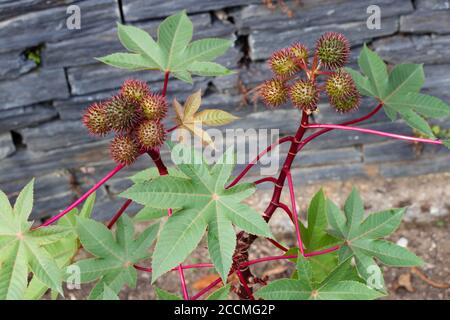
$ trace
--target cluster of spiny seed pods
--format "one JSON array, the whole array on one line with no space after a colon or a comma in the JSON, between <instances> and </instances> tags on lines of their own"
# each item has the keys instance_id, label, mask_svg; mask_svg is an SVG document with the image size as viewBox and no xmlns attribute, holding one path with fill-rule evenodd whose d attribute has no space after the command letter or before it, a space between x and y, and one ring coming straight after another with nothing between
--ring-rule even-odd
<instances>
[{"instance_id":1,"label":"cluster of spiny seed pods","mask_svg":"<svg viewBox=\"0 0 450 320\"><path fill-rule=\"evenodd\" d=\"M119 93L108 100L98 103L94 103L87 108L83 117L83 122L91 134L103 136L111 132L115 132L115 136L110 146L112 158L119 164L128 165L134 162L141 153L159 147L163 144L165 137L165 130L161 121L165 116L167 112L167 103L164 96L158 94L152 93L149 87L145 82L137 80L127 80L123 84Z\"/></svg>"},{"instance_id":2,"label":"cluster of spiny seed pods","mask_svg":"<svg viewBox=\"0 0 450 320\"><path fill-rule=\"evenodd\" d=\"M326 91L331 106L340 112L348 112L358 107L360 100L360 96L351 75L343 69L348 60L350 52L350 46L348 41L341 33L330 32L322 35L316 43L314 55L311 62L309 61L310 55L306 46L300 43L293 44L289 47L276 51L269 60L269 65L274 75L272 79L266 81L259 87L259 94L267 106L277 107L290 100L294 106L308 113L316 111L321 91ZM317 75L326 75L327 79L322 87L317 84Z\"/></svg>"}]
</instances>

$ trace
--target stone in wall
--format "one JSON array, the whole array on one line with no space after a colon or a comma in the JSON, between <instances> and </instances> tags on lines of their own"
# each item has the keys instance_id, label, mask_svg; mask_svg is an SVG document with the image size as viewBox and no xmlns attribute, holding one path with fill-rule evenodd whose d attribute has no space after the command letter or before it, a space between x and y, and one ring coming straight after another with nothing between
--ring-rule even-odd
<instances>
[{"instance_id":1,"label":"stone in wall","mask_svg":"<svg viewBox=\"0 0 450 320\"><path fill-rule=\"evenodd\" d=\"M324 166L309 168L297 168L292 170L292 176L294 180L299 182L299 185L321 181L338 180L354 178L367 178L367 173L364 168L363 164L359 163L360 164L341 165L343 164L338 165Z\"/></svg>"},{"instance_id":2,"label":"stone in wall","mask_svg":"<svg viewBox=\"0 0 450 320\"><path fill-rule=\"evenodd\" d=\"M30 151L48 151L80 144L89 143L98 139L89 134L81 121L54 121L35 127L22 129L18 130L22 137L24 143Z\"/></svg>"},{"instance_id":3,"label":"stone in wall","mask_svg":"<svg viewBox=\"0 0 450 320\"><path fill-rule=\"evenodd\" d=\"M410 143L403 141L393 140L395 141L390 141L379 143L370 144L363 147L364 153L364 163L374 163L394 161L405 160L414 160L419 157L418 151L415 144Z\"/></svg>"},{"instance_id":4,"label":"stone in wall","mask_svg":"<svg viewBox=\"0 0 450 320\"><path fill-rule=\"evenodd\" d=\"M28 60L25 58L21 51L14 51L12 52L0 53L0 79L12 79L29 72L37 67L36 63L34 61Z\"/></svg>"},{"instance_id":5,"label":"stone in wall","mask_svg":"<svg viewBox=\"0 0 450 320\"><path fill-rule=\"evenodd\" d=\"M0 2L0 21L12 17L20 15L27 13L31 11L36 11L43 10L63 5L68 6L78 0L10 0L4 0Z\"/></svg>"},{"instance_id":6,"label":"stone in wall","mask_svg":"<svg viewBox=\"0 0 450 320\"><path fill-rule=\"evenodd\" d=\"M445 172L450 170L450 156L446 155L438 158L431 159L424 159L412 162L388 163L380 165L379 172L382 176L392 178L406 176L416 176L425 174L434 173Z\"/></svg>"},{"instance_id":7,"label":"stone in wall","mask_svg":"<svg viewBox=\"0 0 450 320\"><path fill-rule=\"evenodd\" d=\"M342 32L349 40L352 46L357 46L362 44L370 39L393 34L398 30L398 19L394 18L381 19L381 29L368 30L365 22L352 22L348 23L318 26L297 29L293 28L277 32L270 30L255 30L249 35L250 55L252 60L256 60L267 59L271 55L275 48L282 48L295 42L300 41L313 48L316 41L323 33L330 31Z\"/></svg>"},{"instance_id":8,"label":"stone in wall","mask_svg":"<svg viewBox=\"0 0 450 320\"><path fill-rule=\"evenodd\" d=\"M0 160L5 158L14 153L15 149L15 145L14 144L10 133L5 133L7 134L0 134Z\"/></svg>"},{"instance_id":9,"label":"stone in wall","mask_svg":"<svg viewBox=\"0 0 450 320\"><path fill-rule=\"evenodd\" d=\"M96 142L68 147L63 149L52 150L47 152L36 152L25 149L18 150L12 155L2 160L1 164L2 172L0 176L0 183L2 186L5 182L40 176L54 171L61 168L75 168L103 163L109 159L109 140L103 139Z\"/></svg>"},{"instance_id":10,"label":"stone in wall","mask_svg":"<svg viewBox=\"0 0 450 320\"><path fill-rule=\"evenodd\" d=\"M67 5L60 6L44 10L25 13L0 22L0 50L2 52L14 49L24 49L39 45L45 42L53 42L71 38L84 36L112 28L119 19L119 13L117 5L117 0L93 0L76 3L80 8L82 17L81 22L81 28L72 30L67 28L66 21L69 16L66 12Z\"/></svg>"},{"instance_id":11,"label":"stone in wall","mask_svg":"<svg viewBox=\"0 0 450 320\"><path fill-rule=\"evenodd\" d=\"M450 64L445 65L424 65L425 83L423 87L423 92L440 98L444 100L448 103L450 103L450 90L447 89L450 88Z\"/></svg>"},{"instance_id":12,"label":"stone in wall","mask_svg":"<svg viewBox=\"0 0 450 320\"><path fill-rule=\"evenodd\" d=\"M435 11L425 10L418 10L413 13L409 15L403 16L400 19L400 31L407 33L414 33L418 34L423 33L450 34L450 10Z\"/></svg>"},{"instance_id":13,"label":"stone in wall","mask_svg":"<svg viewBox=\"0 0 450 320\"><path fill-rule=\"evenodd\" d=\"M353 21L364 21L368 18L367 7L371 5L377 5L381 8L383 18L387 18L409 13L413 11L413 7L411 1L407 0L402 1L382 0L366 0L352 1L330 0L302 0L299 4L292 1L285 2L293 12L293 16L289 18L281 9L271 10L262 4L250 5L234 11L232 14L236 24L242 33L247 33L251 30L297 30L305 27L348 22Z\"/></svg>"},{"instance_id":14,"label":"stone in wall","mask_svg":"<svg viewBox=\"0 0 450 320\"><path fill-rule=\"evenodd\" d=\"M450 36L430 36L426 35L422 36L411 36L407 37L402 35L395 35L395 36L377 40L373 42L373 46L378 54L386 61L393 64L405 63L408 62L413 63L436 64L441 64L450 63Z\"/></svg>"},{"instance_id":15,"label":"stone in wall","mask_svg":"<svg viewBox=\"0 0 450 320\"><path fill-rule=\"evenodd\" d=\"M259 0L221 0L207 1L185 0L181 1L177 0L167 0L163 1L157 0L122 0L122 5L125 21L134 21L160 17L165 17L178 11L186 9L188 13L202 12L243 5L247 5L253 3L259 3Z\"/></svg>"},{"instance_id":16,"label":"stone in wall","mask_svg":"<svg viewBox=\"0 0 450 320\"><path fill-rule=\"evenodd\" d=\"M4 110L10 108L28 105L44 101L60 98L64 98L69 96L68 88L64 71L63 69L39 69L31 73L22 76L14 80L5 80L0 82L0 110Z\"/></svg>"},{"instance_id":17,"label":"stone in wall","mask_svg":"<svg viewBox=\"0 0 450 320\"><path fill-rule=\"evenodd\" d=\"M1 112L0 125L0 132L5 132L18 129L36 125L47 121L56 118L58 114L52 106L44 104L37 104L39 105L34 105L22 107L18 107L4 110Z\"/></svg>"},{"instance_id":18,"label":"stone in wall","mask_svg":"<svg viewBox=\"0 0 450 320\"><path fill-rule=\"evenodd\" d=\"M415 4L416 8L421 9L429 9L433 10L450 9L450 1L448 0L415 0Z\"/></svg>"},{"instance_id":19,"label":"stone in wall","mask_svg":"<svg viewBox=\"0 0 450 320\"><path fill-rule=\"evenodd\" d=\"M126 51L121 44L117 36L117 28L115 23L112 27L100 32L96 32L91 35L74 39L69 38L62 41L47 44L43 52L43 64L46 66L75 66L83 64L91 64L96 62L95 58L107 55L115 52ZM191 16L192 21L195 29L204 30L208 30L211 25L211 18L209 14L205 13ZM147 31L156 39L156 31L158 26L162 20L155 20L147 22L134 24L134 25Z\"/></svg>"}]
</instances>

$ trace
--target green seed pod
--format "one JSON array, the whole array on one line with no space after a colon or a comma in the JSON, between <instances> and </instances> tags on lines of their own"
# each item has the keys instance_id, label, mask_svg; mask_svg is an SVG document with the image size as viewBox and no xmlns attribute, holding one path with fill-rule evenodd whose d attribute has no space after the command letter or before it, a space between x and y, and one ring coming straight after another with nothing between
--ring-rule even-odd
<instances>
[{"instance_id":1,"label":"green seed pod","mask_svg":"<svg viewBox=\"0 0 450 320\"><path fill-rule=\"evenodd\" d=\"M141 103L141 107L144 117L149 120L159 120L165 117L168 108L166 100L162 95L156 94L149 94L143 99Z\"/></svg>"},{"instance_id":2,"label":"green seed pod","mask_svg":"<svg viewBox=\"0 0 450 320\"><path fill-rule=\"evenodd\" d=\"M330 99L343 99L351 95L356 91L356 87L354 82L350 74L340 68L339 70L328 77L325 85L325 89Z\"/></svg>"},{"instance_id":3,"label":"green seed pod","mask_svg":"<svg viewBox=\"0 0 450 320\"><path fill-rule=\"evenodd\" d=\"M131 130L138 123L142 117L141 110L138 104L135 100L128 98L122 95L118 95L113 97L106 105L105 110L106 116L111 128L118 132Z\"/></svg>"},{"instance_id":4,"label":"green seed pod","mask_svg":"<svg viewBox=\"0 0 450 320\"><path fill-rule=\"evenodd\" d=\"M295 62L294 58L291 54L289 49L282 49L273 53L269 60L269 64L271 69L275 75L282 77L288 77L294 74L299 71L299 69Z\"/></svg>"},{"instance_id":5,"label":"green seed pod","mask_svg":"<svg viewBox=\"0 0 450 320\"><path fill-rule=\"evenodd\" d=\"M289 92L291 100L294 106L307 112L311 112L317 110L317 105L319 98L319 92L316 86L312 81L298 80L291 86Z\"/></svg>"},{"instance_id":6,"label":"green seed pod","mask_svg":"<svg viewBox=\"0 0 450 320\"><path fill-rule=\"evenodd\" d=\"M143 81L131 79L124 81L119 94L131 100L136 100L134 101L140 102L148 95L150 94L150 89L148 85Z\"/></svg>"},{"instance_id":7,"label":"green seed pod","mask_svg":"<svg viewBox=\"0 0 450 320\"><path fill-rule=\"evenodd\" d=\"M264 103L269 106L276 107L286 102L288 95L288 89L285 82L279 79L272 79L264 82L260 88L258 92L263 99Z\"/></svg>"},{"instance_id":8,"label":"green seed pod","mask_svg":"<svg viewBox=\"0 0 450 320\"><path fill-rule=\"evenodd\" d=\"M106 107L105 103L94 103L88 107L85 112L82 118L82 121L87 128L89 132L94 135L98 135L103 136L110 132L111 130L109 123L107 120L106 112L105 111Z\"/></svg>"},{"instance_id":9,"label":"green seed pod","mask_svg":"<svg viewBox=\"0 0 450 320\"><path fill-rule=\"evenodd\" d=\"M350 51L350 46L348 41L345 36L339 33L333 32L327 32L319 38L316 44L316 54L319 58L322 64L328 69L332 70L343 67L347 63Z\"/></svg>"},{"instance_id":10,"label":"green seed pod","mask_svg":"<svg viewBox=\"0 0 450 320\"><path fill-rule=\"evenodd\" d=\"M136 160L139 155L140 150L138 145L135 140L131 137L127 135L117 135L111 143L110 147L111 155L114 161L119 164L126 165L130 165Z\"/></svg>"},{"instance_id":11,"label":"green seed pod","mask_svg":"<svg viewBox=\"0 0 450 320\"><path fill-rule=\"evenodd\" d=\"M162 145L165 139L165 131L163 125L158 121L147 120L140 124L138 128L136 133L137 139L140 144L142 148L147 150L159 147Z\"/></svg>"}]
</instances>

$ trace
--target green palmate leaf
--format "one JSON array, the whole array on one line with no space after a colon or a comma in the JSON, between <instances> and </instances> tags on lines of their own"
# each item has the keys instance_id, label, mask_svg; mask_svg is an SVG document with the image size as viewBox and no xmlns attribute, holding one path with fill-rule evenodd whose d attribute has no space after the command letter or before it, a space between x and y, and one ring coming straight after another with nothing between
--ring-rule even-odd
<instances>
[{"instance_id":1,"label":"green palmate leaf","mask_svg":"<svg viewBox=\"0 0 450 320\"><path fill-rule=\"evenodd\" d=\"M65 228L52 227L45 231L41 230L31 230L32 223L28 221L33 205L33 179L20 193L15 204L14 209L12 209L5 195L0 192L0 199L2 211L0 215L0 299L23 299L26 293L29 273L33 273L33 278L37 279L48 288L62 293L62 273L55 260L46 248L46 245L54 243L68 235L70 231Z\"/></svg>"},{"instance_id":2,"label":"green palmate leaf","mask_svg":"<svg viewBox=\"0 0 450 320\"><path fill-rule=\"evenodd\" d=\"M430 126L425 119L412 110L402 110L398 112L401 116L409 126L430 137L434 137L434 134Z\"/></svg>"},{"instance_id":3,"label":"green palmate leaf","mask_svg":"<svg viewBox=\"0 0 450 320\"><path fill-rule=\"evenodd\" d=\"M94 192L85 202L80 212L76 209L74 209L58 221L58 227L48 227L35 230L33 233L43 237L46 239L39 243L45 243L45 249L55 260L58 267L62 269L69 265L78 251L79 245L79 240L76 231L76 217L78 216L86 218L90 217L92 213L96 196ZM24 299L29 300L35 300L41 298L49 288L45 284L36 277L33 277L28 286L24 295ZM58 295L58 291L52 291L52 297L56 298ZM59 230L61 231L55 235L55 230Z\"/></svg>"},{"instance_id":4,"label":"green palmate leaf","mask_svg":"<svg viewBox=\"0 0 450 320\"><path fill-rule=\"evenodd\" d=\"M355 257L356 267L361 277L367 281L377 281L379 290L383 285L382 274L381 269L375 264L374 257L386 265L403 266L413 266L423 264L422 260L412 253L405 249L395 244L378 239L387 236L397 229L404 213L404 209L396 209L375 213L370 215L363 221L363 207L361 199L357 191L354 189L346 202L343 213L330 201L328 207L328 218L331 228L330 233L339 238L344 242L339 251L339 257L341 261L349 259L351 257Z\"/></svg>"},{"instance_id":5,"label":"green palmate leaf","mask_svg":"<svg viewBox=\"0 0 450 320\"><path fill-rule=\"evenodd\" d=\"M177 295L171 293L161 289L157 287L154 287L155 291L156 294L159 300L182 300L182 298Z\"/></svg>"},{"instance_id":6,"label":"green palmate leaf","mask_svg":"<svg viewBox=\"0 0 450 320\"><path fill-rule=\"evenodd\" d=\"M105 284L103 289L103 293L101 297L102 300L119 300L119 298L115 292L109 286Z\"/></svg>"},{"instance_id":7,"label":"green palmate leaf","mask_svg":"<svg viewBox=\"0 0 450 320\"><path fill-rule=\"evenodd\" d=\"M222 55L231 47L232 43L230 40L214 38L207 38L194 41L187 46L186 50L182 53L181 58L182 62L180 64L184 65L188 65L196 61L211 61Z\"/></svg>"},{"instance_id":8,"label":"green palmate leaf","mask_svg":"<svg viewBox=\"0 0 450 320\"><path fill-rule=\"evenodd\" d=\"M159 69L158 65L153 63L147 59L145 59L143 55L139 54L127 53L114 53L105 57L97 58L99 61L117 68L127 69L136 71L141 70L146 70Z\"/></svg>"},{"instance_id":9,"label":"green palmate leaf","mask_svg":"<svg viewBox=\"0 0 450 320\"><path fill-rule=\"evenodd\" d=\"M382 59L378 55L372 51L365 45L364 46L359 56L358 63L360 68L363 72L368 78L370 82L370 92L373 92L376 96L380 97L384 94L388 80L388 75L386 66Z\"/></svg>"},{"instance_id":10,"label":"green palmate leaf","mask_svg":"<svg viewBox=\"0 0 450 320\"><path fill-rule=\"evenodd\" d=\"M209 254L222 278L226 281L231 265L231 260L236 244L234 225L250 233L267 237L271 237L269 227L262 217L250 207L240 202L252 194L255 189L254 184L241 184L229 189L225 189L225 184L229 179L234 166L234 157L231 149L226 152L221 159L212 167L208 166L202 156L193 149L183 144L170 145L172 152L172 158L177 164L177 169L189 178L165 176L155 178L150 181L141 182L136 184L121 195L149 207L164 209L175 207L181 209L171 216L160 232L153 256L152 266L153 268L152 281L182 262L196 247L208 228L208 234Z\"/></svg>"},{"instance_id":11,"label":"green palmate leaf","mask_svg":"<svg viewBox=\"0 0 450 320\"><path fill-rule=\"evenodd\" d=\"M227 285L220 288L209 295L206 299L207 300L227 300L230 292L231 286L231 284L227 284Z\"/></svg>"},{"instance_id":12,"label":"green palmate leaf","mask_svg":"<svg viewBox=\"0 0 450 320\"><path fill-rule=\"evenodd\" d=\"M184 10L165 19L160 25L158 29L158 38L156 42L146 31L133 26L118 24L118 37L124 47L130 51L130 53L116 53L97 59L100 61L115 67L133 70L140 70L155 69L164 72L169 72L175 77L185 82L192 83L191 74L206 76L226 75L233 73L226 68L211 61L224 54L232 45L231 41L223 39L210 38L197 40L190 43L193 35L193 25Z\"/></svg>"},{"instance_id":13,"label":"green palmate leaf","mask_svg":"<svg viewBox=\"0 0 450 320\"><path fill-rule=\"evenodd\" d=\"M164 62L164 55L161 49L152 38L148 33L143 30L133 26L126 26L118 23L118 36L123 46L128 50L141 55L143 59L148 61L149 64L163 68Z\"/></svg>"},{"instance_id":14,"label":"green palmate leaf","mask_svg":"<svg viewBox=\"0 0 450 320\"><path fill-rule=\"evenodd\" d=\"M217 63L204 61L196 61L187 66L187 70L193 74L195 75L206 76L221 76L233 74L234 72L221 65Z\"/></svg>"},{"instance_id":15,"label":"green palmate leaf","mask_svg":"<svg viewBox=\"0 0 450 320\"><path fill-rule=\"evenodd\" d=\"M109 287L116 295L126 283L131 287L135 286L137 276L133 265L150 256L148 249L152 244L156 236L159 225L157 224L152 225L136 238L134 236L134 228L131 220L128 216L124 215L117 222L116 236L114 237L112 232L102 224L93 220L80 217L77 218L77 229L79 238L85 250L86 250L96 257L83 260L81 260L74 264L80 271L80 281L83 283L99 280L90 295L90 299L98 299L102 297L105 285Z\"/></svg>"},{"instance_id":16,"label":"green palmate leaf","mask_svg":"<svg viewBox=\"0 0 450 320\"><path fill-rule=\"evenodd\" d=\"M354 276L349 260L346 261L337 266L322 282L312 282L312 273L309 260L300 255L297 264L297 279L287 279L277 280L262 288L255 293L256 296L264 299L283 300L368 300L375 299L382 296L382 294L370 288L366 285L358 281L353 280Z\"/></svg>"},{"instance_id":17,"label":"green palmate leaf","mask_svg":"<svg viewBox=\"0 0 450 320\"><path fill-rule=\"evenodd\" d=\"M301 232L303 243L307 252L312 252L326 249L338 244L337 239L331 236L327 232L328 223L327 220L327 202L323 190L320 190L313 198L310 203L308 210L307 221L307 227L300 223ZM315 281L321 281L337 264L337 256L334 252L329 254L311 257L309 261L313 268L313 277Z\"/></svg>"},{"instance_id":18,"label":"green palmate leaf","mask_svg":"<svg viewBox=\"0 0 450 320\"><path fill-rule=\"evenodd\" d=\"M346 69L352 76L356 84L358 89L363 95L375 97L383 103L385 112L391 120L395 120L398 114L402 117L409 126L430 137L434 137L433 133L426 120L421 117L421 115L426 117L433 118L445 117L450 115L450 107L444 102L437 98L419 93L424 83L424 76L423 65L419 64L400 64L395 66L389 74L385 64L377 54L364 46L358 60L360 68L364 75L354 70Z\"/></svg>"}]
</instances>

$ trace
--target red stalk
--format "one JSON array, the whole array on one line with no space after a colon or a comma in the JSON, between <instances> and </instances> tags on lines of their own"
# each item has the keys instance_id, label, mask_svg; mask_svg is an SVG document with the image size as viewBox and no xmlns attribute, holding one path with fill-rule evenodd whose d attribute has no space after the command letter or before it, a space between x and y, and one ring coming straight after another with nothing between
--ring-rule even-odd
<instances>
[{"instance_id":1,"label":"red stalk","mask_svg":"<svg viewBox=\"0 0 450 320\"><path fill-rule=\"evenodd\" d=\"M98 182L82 196L68 207L55 216L49 219L45 222L36 228L44 227L49 225L55 222L61 218L66 214L76 207L86 199L93 193L122 169L125 167L121 164L117 166Z\"/></svg>"},{"instance_id":2,"label":"red stalk","mask_svg":"<svg viewBox=\"0 0 450 320\"><path fill-rule=\"evenodd\" d=\"M301 236L299 222L296 205L296 201L295 196L294 187L291 174L290 171L287 171L287 178L289 191L290 195L292 211L293 215L296 232L296 235L300 252L304 257L304 250L302 241Z\"/></svg>"},{"instance_id":3,"label":"red stalk","mask_svg":"<svg viewBox=\"0 0 450 320\"><path fill-rule=\"evenodd\" d=\"M217 285L222 282L222 279L220 277L218 278L212 282L211 283L196 294L193 296L192 296L191 300L196 300L201 297L201 296L205 294Z\"/></svg>"},{"instance_id":4,"label":"red stalk","mask_svg":"<svg viewBox=\"0 0 450 320\"><path fill-rule=\"evenodd\" d=\"M329 129L336 129L350 131L355 131L384 137L415 142L420 142L439 145L442 145L442 141L422 138L412 137L403 135L388 133L380 131L365 128L353 127L343 125L323 124L313 124L304 126L304 127L308 129L322 128Z\"/></svg>"},{"instance_id":5,"label":"red stalk","mask_svg":"<svg viewBox=\"0 0 450 320\"><path fill-rule=\"evenodd\" d=\"M270 242L276 247L285 252L289 250L282 245L276 241L272 239L269 238L265 238Z\"/></svg>"},{"instance_id":6,"label":"red stalk","mask_svg":"<svg viewBox=\"0 0 450 320\"><path fill-rule=\"evenodd\" d=\"M109 228L107 229L111 229L113 226L125 211L128 207L130 204L131 206L132 200L130 199L128 199L122 206L119 210L113 217L109 223L107 227Z\"/></svg>"},{"instance_id":7,"label":"red stalk","mask_svg":"<svg viewBox=\"0 0 450 320\"><path fill-rule=\"evenodd\" d=\"M272 177L266 177L255 181L254 184L256 185L266 182L271 182L276 184L277 180L276 178Z\"/></svg>"},{"instance_id":8,"label":"red stalk","mask_svg":"<svg viewBox=\"0 0 450 320\"><path fill-rule=\"evenodd\" d=\"M236 185L246 174L259 160L263 156L269 152L276 146L289 141L292 141L294 137L290 136L286 136L278 140L278 141L271 145L260 153L253 161L249 163L239 175L226 187L226 189L230 188Z\"/></svg>"},{"instance_id":9,"label":"red stalk","mask_svg":"<svg viewBox=\"0 0 450 320\"><path fill-rule=\"evenodd\" d=\"M249 300L255 300L254 296L253 295L252 291L248 286L247 282L245 278L242 274L241 271L237 270L235 271L239 279L241 284L244 288L248 297L251 299Z\"/></svg>"}]
</instances>

